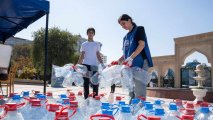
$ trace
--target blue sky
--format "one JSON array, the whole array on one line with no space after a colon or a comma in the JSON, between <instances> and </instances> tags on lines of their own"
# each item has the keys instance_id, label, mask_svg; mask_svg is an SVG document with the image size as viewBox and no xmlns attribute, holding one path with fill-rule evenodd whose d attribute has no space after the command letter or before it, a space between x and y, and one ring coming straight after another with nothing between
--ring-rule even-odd
<instances>
[{"instance_id":1,"label":"blue sky","mask_svg":"<svg viewBox=\"0 0 213 120\"><path fill-rule=\"evenodd\" d=\"M117 60L122 54L122 39L127 32L118 24L117 20L120 15L124 13L129 14L134 20L135 24L144 26L148 39L148 41L152 56L174 55L174 42L173 38L208 32L213 31L213 0L103 0L50 0L50 14L49 27L57 26L62 29L66 29L70 32L74 34L79 34L83 37L87 38L86 33L86 29L89 27L93 27L96 29L96 33L95 40L99 41L103 44L102 51L108 58L108 62L113 60ZM45 27L45 17L42 18L31 25L26 29L17 34L16 37L20 37L32 40L32 32L37 30L41 27ZM196 53L187 58L186 61L196 58L202 62L207 62L207 59Z\"/></svg>"}]
</instances>

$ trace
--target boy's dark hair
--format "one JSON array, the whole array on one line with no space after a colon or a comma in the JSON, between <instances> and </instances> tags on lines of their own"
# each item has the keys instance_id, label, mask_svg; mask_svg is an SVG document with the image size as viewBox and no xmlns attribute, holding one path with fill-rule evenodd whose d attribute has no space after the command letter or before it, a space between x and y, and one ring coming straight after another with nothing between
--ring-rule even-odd
<instances>
[{"instance_id":1,"label":"boy's dark hair","mask_svg":"<svg viewBox=\"0 0 213 120\"><path fill-rule=\"evenodd\" d=\"M92 28L88 28L87 31L87 35L89 31L92 31L95 35L95 29L91 27Z\"/></svg>"},{"instance_id":2,"label":"boy's dark hair","mask_svg":"<svg viewBox=\"0 0 213 120\"><path fill-rule=\"evenodd\" d=\"M130 19L133 25L137 25L133 22L133 20L129 15L125 14L124 14L120 16L118 20L118 23L120 23L120 21L128 21Z\"/></svg>"}]
</instances>

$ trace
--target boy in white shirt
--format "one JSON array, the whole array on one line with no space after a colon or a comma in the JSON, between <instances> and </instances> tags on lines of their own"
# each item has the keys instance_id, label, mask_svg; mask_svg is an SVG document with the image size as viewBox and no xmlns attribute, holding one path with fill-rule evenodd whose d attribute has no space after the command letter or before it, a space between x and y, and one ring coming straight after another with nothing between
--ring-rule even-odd
<instances>
[{"instance_id":1,"label":"boy in white shirt","mask_svg":"<svg viewBox=\"0 0 213 120\"><path fill-rule=\"evenodd\" d=\"M88 41L82 43L80 51L81 53L78 62L78 64L82 64L86 66L88 70L93 72L93 75L96 71L97 73L98 65L99 63L103 64L103 62L101 58L100 53L101 44L99 42L95 42L93 39L93 38L95 34L95 29L93 28L89 28L87 29ZM85 100L88 97L89 93L89 89L90 79L88 77L84 77L84 94ZM95 93L93 97L97 96L98 94L98 86L100 85L92 85L93 87L93 92Z\"/></svg>"}]
</instances>

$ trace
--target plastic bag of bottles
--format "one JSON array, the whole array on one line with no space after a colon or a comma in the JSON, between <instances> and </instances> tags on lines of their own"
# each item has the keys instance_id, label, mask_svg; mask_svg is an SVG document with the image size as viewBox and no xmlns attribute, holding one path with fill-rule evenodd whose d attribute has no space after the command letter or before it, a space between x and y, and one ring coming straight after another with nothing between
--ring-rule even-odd
<instances>
[{"instance_id":1,"label":"plastic bag of bottles","mask_svg":"<svg viewBox=\"0 0 213 120\"><path fill-rule=\"evenodd\" d=\"M70 71L64 78L63 83L62 82L63 87L68 87L72 86L73 81L72 77L73 79L73 72Z\"/></svg>"},{"instance_id":2,"label":"plastic bag of bottles","mask_svg":"<svg viewBox=\"0 0 213 120\"><path fill-rule=\"evenodd\" d=\"M63 67L53 66L55 72L55 76L58 77L63 77L61 76L65 77L70 71L74 71L73 64L65 64Z\"/></svg>"},{"instance_id":3,"label":"plastic bag of bottles","mask_svg":"<svg viewBox=\"0 0 213 120\"><path fill-rule=\"evenodd\" d=\"M128 67L123 67L121 72L122 76L121 82L122 88L124 91L132 92L134 88L135 84L134 86L133 77L132 69Z\"/></svg>"},{"instance_id":4,"label":"plastic bag of bottles","mask_svg":"<svg viewBox=\"0 0 213 120\"><path fill-rule=\"evenodd\" d=\"M147 85L148 85L149 81L150 83L151 78L151 74L149 73L147 73L149 72L144 70L144 69L137 67L132 67L133 78L137 80L142 80L143 83Z\"/></svg>"},{"instance_id":5,"label":"plastic bag of bottles","mask_svg":"<svg viewBox=\"0 0 213 120\"><path fill-rule=\"evenodd\" d=\"M74 66L76 72L81 73L83 75L85 75L87 72L88 71L86 66L78 64L76 66L75 64L75 68Z\"/></svg>"},{"instance_id":6,"label":"plastic bag of bottles","mask_svg":"<svg viewBox=\"0 0 213 120\"><path fill-rule=\"evenodd\" d=\"M74 72L72 76L73 78L73 82L74 82L76 86L83 86L84 81L83 76L83 75L77 72Z\"/></svg>"}]
</instances>

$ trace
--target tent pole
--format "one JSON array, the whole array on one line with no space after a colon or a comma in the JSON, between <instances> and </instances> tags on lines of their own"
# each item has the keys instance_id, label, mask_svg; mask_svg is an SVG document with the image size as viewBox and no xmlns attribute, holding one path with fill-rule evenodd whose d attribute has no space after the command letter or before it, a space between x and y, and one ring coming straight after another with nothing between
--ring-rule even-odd
<instances>
[{"instance_id":1,"label":"tent pole","mask_svg":"<svg viewBox=\"0 0 213 120\"><path fill-rule=\"evenodd\" d=\"M45 54L44 69L44 88L43 93L46 94L46 83L47 79L46 81L47 77L47 71L46 73L47 69L47 62L48 58L47 60L48 56L48 53L47 55L48 51L48 27L49 17L49 13L47 13L46 16L46 21L45 36L45 45L44 47L45 49L44 48L45 52L44 50Z\"/></svg>"}]
</instances>

